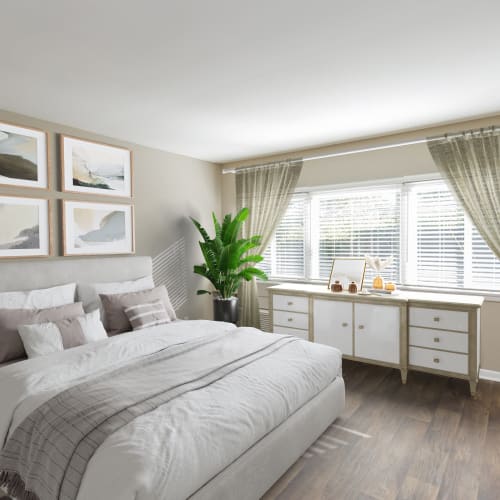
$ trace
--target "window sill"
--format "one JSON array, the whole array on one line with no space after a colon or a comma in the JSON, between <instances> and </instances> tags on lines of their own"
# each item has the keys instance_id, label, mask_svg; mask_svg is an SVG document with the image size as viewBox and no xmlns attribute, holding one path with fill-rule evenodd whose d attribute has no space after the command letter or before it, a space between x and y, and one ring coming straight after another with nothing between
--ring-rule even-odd
<instances>
[{"instance_id":1,"label":"window sill","mask_svg":"<svg viewBox=\"0 0 500 500\"><path fill-rule=\"evenodd\" d=\"M445 294L483 296L486 302L500 302L500 292L476 290L433 287L398 285L398 289L406 291L421 292L438 293ZM286 283L292 283L313 284L317 285L324 284L326 288L326 280L308 280L288 278L269 277L269 281L265 282L266 287Z\"/></svg>"}]
</instances>

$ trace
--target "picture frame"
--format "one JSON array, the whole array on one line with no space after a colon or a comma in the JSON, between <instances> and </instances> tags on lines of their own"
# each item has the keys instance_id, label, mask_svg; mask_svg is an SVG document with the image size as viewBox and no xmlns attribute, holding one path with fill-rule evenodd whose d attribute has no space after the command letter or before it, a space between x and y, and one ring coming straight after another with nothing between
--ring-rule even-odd
<instances>
[{"instance_id":1,"label":"picture frame","mask_svg":"<svg viewBox=\"0 0 500 500\"><path fill-rule=\"evenodd\" d=\"M91 141L61 134L60 139L61 163L61 184L63 192L73 192L125 198L131 198L133 194L133 175L132 152L128 149L108 144Z\"/></svg>"},{"instance_id":2,"label":"picture frame","mask_svg":"<svg viewBox=\"0 0 500 500\"><path fill-rule=\"evenodd\" d=\"M0 185L24 188L48 189L50 185L48 147L48 135L45 131L4 122L0 122Z\"/></svg>"},{"instance_id":3,"label":"picture frame","mask_svg":"<svg viewBox=\"0 0 500 500\"><path fill-rule=\"evenodd\" d=\"M134 221L134 207L130 204L117 204L105 202L95 202L64 200L62 204L63 238L63 256L134 254L135 250Z\"/></svg>"},{"instance_id":4,"label":"picture frame","mask_svg":"<svg viewBox=\"0 0 500 500\"><path fill-rule=\"evenodd\" d=\"M346 290L352 281L356 282L360 291L362 290L366 268L366 261L364 257L339 257L333 259L328 285L328 290L335 281L339 281L342 285L343 289Z\"/></svg>"},{"instance_id":5,"label":"picture frame","mask_svg":"<svg viewBox=\"0 0 500 500\"><path fill-rule=\"evenodd\" d=\"M51 206L51 201L46 199L26 197L11 195L0 195L0 259L46 257L52 255Z\"/></svg>"}]
</instances>

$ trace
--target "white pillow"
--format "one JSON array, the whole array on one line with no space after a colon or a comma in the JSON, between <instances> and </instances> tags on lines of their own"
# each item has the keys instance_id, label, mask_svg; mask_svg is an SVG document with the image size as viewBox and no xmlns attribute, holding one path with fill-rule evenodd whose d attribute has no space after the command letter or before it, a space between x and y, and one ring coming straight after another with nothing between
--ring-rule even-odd
<instances>
[{"instance_id":1,"label":"white pillow","mask_svg":"<svg viewBox=\"0 0 500 500\"><path fill-rule=\"evenodd\" d=\"M4 292L0 293L0 309L43 309L61 306L75 302L75 293L76 283L72 283L44 289L37 289L29 291L24 291Z\"/></svg>"},{"instance_id":2,"label":"white pillow","mask_svg":"<svg viewBox=\"0 0 500 500\"><path fill-rule=\"evenodd\" d=\"M76 321L80 324L86 343L102 340L108 338L107 333L102 322L101 322L99 309L96 310L76 318Z\"/></svg>"},{"instance_id":3,"label":"white pillow","mask_svg":"<svg viewBox=\"0 0 500 500\"><path fill-rule=\"evenodd\" d=\"M56 324L48 322L48 323L29 325L21 325L18 327L18 331L24 345L25 350L29 358L41 356L64 350L62 337Z\"/></svg>"},{"instance_id":4,"label":"white pillow","mask_svg":"<svg viewBox=\"0 0 500 500\"><path fill-rule=\"evenodd\" d=\"M78 300L82 302L85 311L88 312L99 309L101 313L101 318L104 324L104 310L98 294L113 294L134 292L151 289L155 287L152 275L150 275L136 280L117 282L102 283L82 284L78 284L77 289Z\"/></svg>"},{"instance_id":5,"label":"white pillow","mask_svg":"<svg viewBox=\"0 0 500 500\"><path fill-rule=\"evenodd\" d=\"M40 356L44 355L96 341L102 340L108 338L106 331L100 319L99 309L90 313L80 316L55 322L51 322L25 325L21 325L17 328L27 354L29 358Z\"/></svg>"}]
</instances>

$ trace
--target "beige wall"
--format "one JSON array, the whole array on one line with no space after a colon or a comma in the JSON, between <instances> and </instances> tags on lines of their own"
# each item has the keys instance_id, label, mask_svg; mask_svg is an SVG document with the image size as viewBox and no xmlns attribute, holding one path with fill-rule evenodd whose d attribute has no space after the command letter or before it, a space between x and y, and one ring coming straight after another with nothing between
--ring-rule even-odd
<instances>
[{"instance_id":1,"label":"beige wall","mask_svg":"<svg viewBox=\"0 0 500 500\"><path fill-rule=\"evenodd\" d=\"M72 199L102 201L112 201L110 198L77 194L61 193L59 180L60 170L58 151L58 134L63 133L86 139L100 141L129 148L133 151L134 173L134 190L136 254L154 256L184 238L188 286L188 302L177 311L180 317L211 318L211 298L196 296L195 292L202 280L192 273L192 266L201 260L197 243L198 237L188 217L192 216L199 219L203 224L209 224L211 220L210 214L213 210L219 215L221 206L221 175L219 166L209 163L104 137L88 132L7 112L0 110L0 120L23 126L29 126L42 129L49 133L49 159L51 170L51 190L47 192L38 190L0 187L0 194L24 194L34 196L48 196L51 200ZM51 220L54 237L54 258L61 258L61 237L60 207L58 201L54 206Z\"/></svg>"},{"instance_id":2,"label":"beige wall","mask_svg":"<svg viewBox=\"0 0 500 500\"><path fill-rule=\"evenodd\" d=\"M313 161L305 163L298 183L298 187L313 187L372 180L437 173L437 170L424 144L415 145ZM262 163L274 160L324 154L329 152L349 150L418 139L450 132L457 132L473 128L486 127L493 124L500 125L500 115L486 119L476 120L366 140L301 151L292 152L223 165L225 169ZM482 311L482 325L481 368L491 370L500 371L500 310L500 302L491 301L485 304ZM222 186L222 213L232 212L235 207L235 189L234 174L223 175Z\"/></svg>"}]
</instances>

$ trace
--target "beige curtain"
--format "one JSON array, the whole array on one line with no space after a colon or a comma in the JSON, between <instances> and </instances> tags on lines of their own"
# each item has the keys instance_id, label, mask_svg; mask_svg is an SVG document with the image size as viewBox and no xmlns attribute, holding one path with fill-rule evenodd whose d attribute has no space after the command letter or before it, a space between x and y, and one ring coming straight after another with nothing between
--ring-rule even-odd
<instances>
[{"instance_id":1,"label":"beige curtain","mask_svg":"<svg viewBox=\"0 0 500 500\"><path fill-rule=\"evenodd\" d=\"M427 144L430 152L438 168L445 177L461 203L482 236L494 253L500 258L500 144L498 132L491 128L468 132L448 138L439 139L429 138Z\"/></svg>"},{"instance_id":2,"label":"beige curtain","mask_svg":"<svg viewBox=\"0 0 500 500\"><path fill-rule=\"evenodd\" d=\"M302 161L293 160L269 164L249 169L244 169L236 173L236 194L238 210L244 207L249 208L249 218L245 221L242 231L245 238L259 234L262 238L261 247L254 250L261 255L269 244L275 229L286 211L295 188L302 168ZM241 308L240 325L260 328L258 293L256 279L243 283L239 291Z\"/></svg>"}]
</instances>

